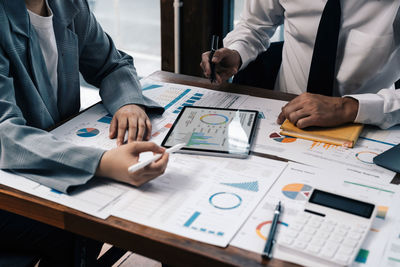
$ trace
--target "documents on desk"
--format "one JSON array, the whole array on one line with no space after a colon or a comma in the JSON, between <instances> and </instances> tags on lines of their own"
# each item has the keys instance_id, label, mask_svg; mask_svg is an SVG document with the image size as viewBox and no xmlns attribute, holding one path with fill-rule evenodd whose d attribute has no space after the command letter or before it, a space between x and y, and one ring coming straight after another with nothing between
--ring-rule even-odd
<instances>
[{"instance_id":1,"label":"documents on desk","mask_svg":"<svg viewBox=\"0 0 400 267\"><path fill-rule=\"evenodd\" d=\"M118 208L113 211L112 215L163 230L200 241L220 246L226 246L240 227L264 196L286 166L286 163L257 157L251 157L245 160L241 159L216 158L212 157L172 154L165 174L138 188L127 193L126 203L120 203Z\"/></svg>"},{"instance_id":2,"label":"documents on desk","mask_svg":"<svg viewBox=\"0 0 400 267\"><path fill-rule=\"evenodd\" d=\"M284 207L282 212L280 228L287 227L287 222L299 212L303 210L305 202L308 198L310 193L313 188L327 189L332 192L354 196L354 198L363 200L367 202L374 203L378 206L378 213L356 259L355 265L379 266L380 261L384 253L385 246L389 237L393 235L392 230L393 223L398 216L399 206L398 186L396 185L365 182L362 174L358 175L352 172L336 170L333 172L330 170L324 170L309 166L294 163L290 163L270 190L267 195L254 211L230 244L237 247L259 253L263 251L266 236L269 230L275 205L279 201L283 201ZM280 251L279 247L273 252L274 257L295 262L304 264L308 266L313 266L313 262L303 262L293 256ZM279 228L277 236L279 240Z\"/></svg>"},{"instance_id":3,"label":"documents on desk","mask_svg":"<svg viewBox=\"0 0 400 267\"><path fill-rule=\"evenodd\" d=\"M171 155L166 174L137 189L107 180L94 180L71 195L61 194L24 178L0 171L0 183L105 219L110 214L210 244L225 246L234 238L231 244L258 253L262 251L275 204L282 200L284 206L280 227L285 227L285 220L300 210L313 187L324 188L340 193L345 192L378 205L378 215L369 234L360 251L355 264L365 264L375 266L383 255L388 238L392 237L393 250L385 253L394 258L393 254L400 244L390 231L394 226L399 190L397 186L389 184L395 173L377 166L372 162L372 158L400 141L400 126L384 131L367 126L355 147L351 149L279 135L279 126L275 121L282 107L287 102L215 91L196 87L159 82L148 79L142 79L143 94L164 106L166 112L161 116L150 116L153 128L151 141L160 144L183 106L191 105L229 108L258 109L260 121L252 150L285 158L315 167L290 163L288 168L286 163L253 156L246 160L204 157L189 155ZM77 144L110 149L116 147L116 142L108 138L109 126L112 116L99 104L52 131L56 138ZM296 261L296 259L277 250L273 255L279 258Z\"/></svg>"},{"instance_id":4,"label":"documents on desk","mask_svg":"<svg viewBox=\"0 0 400 267\"><path fill-rule=\"evenodd\" d=\"M102 179L91 180L88 184L82 186L69 195L56 191L25 178L5 171L0 171L0 184L2 184L19 190L54 202L83 212L103 219L107 218L110 214L114 206L124 195L131 187L113 182L108 180Z\"/></svg>"},{"instance_id":5,"label":"documents on desk","mask_svg":"<svg viewBox=\"0 0 400 267\"><path fill-rule=\"evenodd\" d=\"M368 128L368 134L363 133L354 148L348 148L280 135L280 125L276 124L276 119L286 102L277 100L259 98L250 96L243 102L233 108L251 108L259 110L260 114L264 114L260 119L259 127L257 131L252 150L256 152L270 154L305 164L326 168L338 168L365 174L365 178L374 181L378 180L389 183L393 178L396 173L378 166L373 163L373 157L388 149L396 144L386 140L400 140L400 127L393 127L397 130L382 130ZM364 137L367 134L368 138Z\"/></svg>"}]
</instances>

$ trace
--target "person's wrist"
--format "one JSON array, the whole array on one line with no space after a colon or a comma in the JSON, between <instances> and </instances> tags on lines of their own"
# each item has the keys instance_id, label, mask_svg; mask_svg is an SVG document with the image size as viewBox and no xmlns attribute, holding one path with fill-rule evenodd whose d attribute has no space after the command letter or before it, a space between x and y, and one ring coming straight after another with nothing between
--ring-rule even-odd
<instances>
[{"instance_id":1,"label":"person's wrist","mask_svg":"<svg viewBox=\"0 0 400 267\"><path fill-rule=\"evenodd\" d=\"M235 60L234 60L236 64L237 70L239 70L242 64L242 60L240 54L237 50L232 49L232 51L234 55Z\"/></svg>"},{"instance_id":2,"label":"person's wrist","mask_svg":"<svg viewBox=\"0 0 400 267\"><path fill-rule=\"evenodd\" d=\"M107 152L104 152L101 158L95 173L96 176L106 177L110 177L107 171L108 170L110 169L107 167L108 163L108 159L109 157L110 151L105 151Z\"/></svg>"},{"instance_id":3,"label":"person's wrist","mask_svg":"<svg viewBox=\"0 0 400 267\"><path fill-rule=\"evenodd\" d=\"M350 122L354 122L357 116L359 105L358 100L355 99L350 97L344 97L343 100L343 104L345 113L346 121Z\"/></svg>"}]
</instances>

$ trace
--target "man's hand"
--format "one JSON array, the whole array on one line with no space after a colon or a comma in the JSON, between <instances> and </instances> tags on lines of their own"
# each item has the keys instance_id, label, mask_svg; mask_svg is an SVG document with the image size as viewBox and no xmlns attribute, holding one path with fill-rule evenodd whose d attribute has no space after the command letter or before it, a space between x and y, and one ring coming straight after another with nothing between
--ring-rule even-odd
<instances>
[{"instance_id":1,"label":"man's hand","mask_svg":"<svg viewBox=\"0 0 400 267\"><path fill-rule=\"evenodd\" d=\"M95 175L111 178L115 180L127 183L135 186L139 186L155 178L164 173L167 166L169 156L166 152L160 159L133 173L129 173L128 169L132 164L137 163L141 152L150 151L154 153L164 153L165 149L151 142L135 142L123 145L108 151L103 154Z\"/></svg>"},{"instance_id":2,"label":"man's hand","mask_svg":"<svg viewBox=\"0 0 400 267\"><path fill-rule=\"evenodd\" d=\"M277 123L282 124L286 118L287 119L299 128L305 128L311 126L319 126L326 127L335 126L354 121L357 115L358 109L358 102L356 99L345 97L330 97L316 94L304 93L291 101L283 107L281 112L277 119Z\"/></svg>"},{"instance_id":3,"label":"man's hand","mask_svg":"<svg viewBox=\"0 0 400 267\"><path fill-rule=\"evenodd\" d=\"M236 74L241 65L241 57L237 51L226 48L222 48L215 51L212 61L216 66L215 71L216 69L216 84L220 84L224 81L228 80L232 76ZM211 67L209 61L210 50L202 54L202 60L200 65L203 70L205 77L209 78L211 75Z\"/></svg>"},{"instance_id":4,"label":"man's hand","mask_svg":"<svg viewBox=\"0 0 400 267\"><path fill-rule=\"evenodd\" d=\"M146 114L143 107L133 104L129 104L131 105L126 105L120 108L114 115L110 125L109 138L117 138L117 145L119 146L123 144L126 131L128 131L128 143L135 141L149 140L151 135L152 128L150 120Z\"/></svg>"}]
</instances>

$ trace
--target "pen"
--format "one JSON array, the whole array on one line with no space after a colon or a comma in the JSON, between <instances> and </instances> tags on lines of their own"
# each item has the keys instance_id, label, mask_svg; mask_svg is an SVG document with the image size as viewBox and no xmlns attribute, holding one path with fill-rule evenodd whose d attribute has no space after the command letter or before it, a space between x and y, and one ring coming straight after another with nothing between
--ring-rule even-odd
<instances>
[{"instance_id":1,"label":"pen","mask_svg":"<svg viewBox=\"0 0 400 267\"><path fill-rule=\"evenodd\" d=\"M146 166L159 159L162 155L163 154L158 154L146 160L142 161L141 161L132 165L128 168L128 172L132 173ZM171 153L175 152L179 150L186 145L185 143L181 143L167 149L166 149L165 153Z\"/></svg>"},{"instance_id":2,"label":"pen","mask_svg":"<svg viewBox=\"0 0 400 267\"><path fill-rule=\"evenodd\" d=\"M219 38L217 35L213 35L212 37L211 46L211 50L209 56L209 62L211 69L211 74L210 79L211 83L215 82L216 78L215 69L215 63L212 62L212 59L216 50L218 50L218 46Z\"/></svg>"},{"instance_id":3,"label":"pen","mask_svg":"<svg viewBox=\"0 0 400 267\"><path fill-rule=\"evenodd\" d=\"M274 215L270 230L268 237L263 253L262 252L262 257L269 259L273 258L272 257L272 248L275 242L275 238L278 222L281 211L281 201L279 201L279 202L275 209L274 214Z\"/></svg>"}]
</instances>

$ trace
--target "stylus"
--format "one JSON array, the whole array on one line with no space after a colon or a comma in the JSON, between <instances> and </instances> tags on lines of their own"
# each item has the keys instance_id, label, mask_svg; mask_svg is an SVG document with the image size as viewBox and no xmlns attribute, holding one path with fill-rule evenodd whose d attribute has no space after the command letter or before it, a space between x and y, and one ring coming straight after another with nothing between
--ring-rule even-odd
<instances>
[{"instance_id":1,"label":"stylus","mask_svg":"<svg viewBox=\"0 0 400 267\"><path fill-rule=\"evenodd\" d=\"M132 173L146 166L159 159L162 155L163 154L158 154L146 160L142 161L141 161L132 165L128 168L128 172ZM165 150L165 153L171 153L175 152L179 150L187 144L183 143L180 143Z\"/></svg>"}]
</instances>

